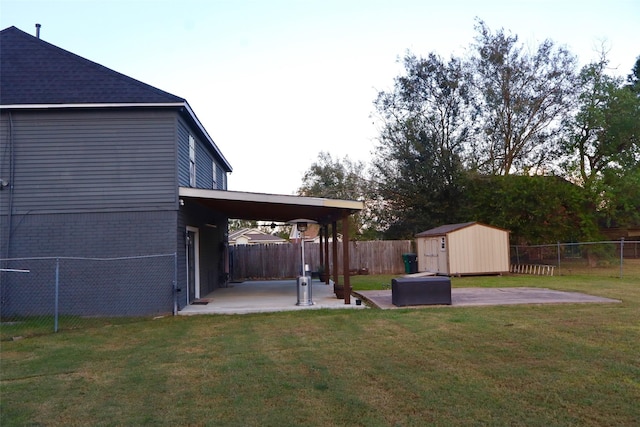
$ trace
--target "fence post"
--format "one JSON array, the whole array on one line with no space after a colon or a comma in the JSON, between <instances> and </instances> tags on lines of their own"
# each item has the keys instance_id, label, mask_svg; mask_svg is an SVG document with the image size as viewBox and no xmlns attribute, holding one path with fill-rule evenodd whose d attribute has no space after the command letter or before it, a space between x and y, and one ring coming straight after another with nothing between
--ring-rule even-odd
<instances>
[{"instance_id":1,"label":"fence post","mask_svg":"<svg viewBox=\"0 0 640 427\"><path fill-rule=\"evenodd\" d=\"M561 259L560 250L561 246L559 241L557 241L557 255L558 271L557 273L559 277L561 275L560 266L560 257Z\"/></svg>"},{"instance_id":2,"label":"fence post","mask_svg":"<svg viewBox=\"0 0 640 427\"><path fill-rule=\"evenodd\" d=\"M623 276L623 269L624 249L624 237L621 237L620 246L620 277L622 280Z\"/></svg>"},{"instance_id":3,"label":"fence post","mask_svg":"<svg viewBox=\"0 0 640 427\"><path fill-rule=\"evenodd\" d=\"M59 258L56 258L55 281L55 290L54 313L54 333L58 333L58 328L59 322L58 324L59 310Z\"/></svg>"}]
</instances>

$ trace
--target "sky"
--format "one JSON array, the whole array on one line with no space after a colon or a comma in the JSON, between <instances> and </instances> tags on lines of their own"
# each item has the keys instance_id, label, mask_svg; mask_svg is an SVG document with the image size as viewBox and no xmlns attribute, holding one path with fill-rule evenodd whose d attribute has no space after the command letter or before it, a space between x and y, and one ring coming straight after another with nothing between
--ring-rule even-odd
<instances>
[{"instance_id":1,"label":"sky","mask_svg":"<svg viewBox=\"0 0 640 427\"><path fill-rule=\"evenodd\" d=\"M374 154L378 132L373 103L378 93L392 88L394 78L403 72L399 60L409 51L421 57L433 52L445 58L465 55L474 39L476 18L483 20L492 31L502 28L518 36L522 43L534 47L547 38L577 54L581 66L597 59L604 45L610 60L611 74L628 76L640 52L640 0L437 0L45 0L0 0L0 29L14 26L35 36L35 24L40 23L42 40L185 99L234 169L228 178L228 190L293 195L302 184L302 176L323 150L334 158L368 162Z\"/></svg>"}]
</instances>

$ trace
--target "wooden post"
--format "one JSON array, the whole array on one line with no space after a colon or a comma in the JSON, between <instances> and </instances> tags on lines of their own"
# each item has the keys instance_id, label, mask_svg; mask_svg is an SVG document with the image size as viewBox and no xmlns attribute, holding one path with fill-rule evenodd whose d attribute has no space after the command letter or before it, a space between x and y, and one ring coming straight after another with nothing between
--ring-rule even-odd
<instances>
[{"instance_id":1,"label":"wooden post","mask_svg":"<svg viewBox=\"0 0 640 427\"><path fill-rule=\"evenodd\" d=\"M344 288L344 298L345 304L350 304L350 292L351 294L350 278L349 247L349 226L348 222L349 216L345 215L342 220L343 242L343 266Z\"/></svg>"},{"instance_id":2,"label":"wooden post","mask_svg":"<svg viewBox=\"0 0 640 427\"><path fill-rule=\"evenodd\" d=\"M328 286L329 284L330 279L329 256L329 242L328 244L329 236L329 228L328 224L324 224L324 233L325 237L324 244L324 258L326 261L325 269L326 267L325 282Z\"/></svg>"},{"instance_id":3,"label":"wooden post","mask_svg":"<svg viewBox=\"0 0 640 427\"><path fill-rule=\"evenodd\" d=\"M339 284L338 279L338 262L337 239L337 225L336 221L332 221L332 250L333 268L332 270L333 280L335 284Z\"/></svg>"},{"instance_id":4,"label":"wooden post","mask_svg":"<svg viewBox=\"0 0 640 427\"><path fill-rule=\"evenodd\" d=\"M320 225L319 228L319 259L320 265L325 269L323 245L324 241L324 225ZM321 277L318 278L322 281Z\"/></svg>"}]
</instances>

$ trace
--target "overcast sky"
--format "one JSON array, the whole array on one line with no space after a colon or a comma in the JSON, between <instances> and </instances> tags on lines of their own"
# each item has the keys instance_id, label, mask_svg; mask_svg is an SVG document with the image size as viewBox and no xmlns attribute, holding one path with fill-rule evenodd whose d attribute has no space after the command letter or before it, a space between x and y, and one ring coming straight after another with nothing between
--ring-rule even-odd
<instances>
[{"instance_id":1,"label":"overcast sky","mask_svg":"<svg viewBox=\"0 0 640 427\"><path fill-rule=\"evenodd\" d=\"M408 50L422 57L433 51L444 57L464 54L474 37L475 17L483 19L492 30L503 28L517 34L523 42L535 46L547 38L568 47L584 64L596 59L603 42L616 74L627 76L640 52L640 0L486 0L482 1L374 0L252 0L64 0L60 1L0 0L0 28L14 26L35 36L35 23L41 23L41 38L57 46L186 99L234 169L228 180L230 190L294 195L304 172L323 150L335 157L369 161L374 149L377 132L371 116L377 91L389 89L402 69L396 60Z\"/></svg>"}]
</instances>

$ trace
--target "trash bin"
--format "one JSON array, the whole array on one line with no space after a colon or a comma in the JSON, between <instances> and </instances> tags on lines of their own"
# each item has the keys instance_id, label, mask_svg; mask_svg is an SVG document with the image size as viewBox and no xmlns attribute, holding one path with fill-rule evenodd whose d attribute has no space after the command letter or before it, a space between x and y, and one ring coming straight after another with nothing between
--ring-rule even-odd
<instances>
[{"instance_id":1,"label":"trash bin","mask_svg":"<svg viewBox=\"0 0 640 427\"><path fill-rule=\"evenodd\" d=\"M297 301L296 305L301 306L310 306L315 304L312 300L312 291L311 276L299 276L297 279Z\"/></svg>"},{"instance_id":2,"label":"trash bin","mask_svg":"<svg viewBox=\"0 0 640 427\"><path fill-rule=\"evenodd\" d=\"M412 253L407 253L402 255L403 260L405 267L405 273L410 274L417 273L417 255Z\"/></svg>"}]
</instances>

